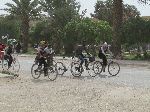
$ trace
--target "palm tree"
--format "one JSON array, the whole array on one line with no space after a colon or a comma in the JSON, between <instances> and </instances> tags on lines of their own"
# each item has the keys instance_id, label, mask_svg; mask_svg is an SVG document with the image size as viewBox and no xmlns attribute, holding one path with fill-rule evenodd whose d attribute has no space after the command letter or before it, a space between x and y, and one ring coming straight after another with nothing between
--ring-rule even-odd
<instances>
[{"instance_id":1,"label":"palm tree","mask_svg":"<svg viewBox=\"0 0 150 112\"><path fill-rule=\"evenodd\" d=\"M23 46L23 51L26 52L28 51L29 34L29 27L30 29L29 24L30 20L34 18L32 17L37 17L41 12L41 8L38 4L38 0L12 0L14 3L13 4L9 3L4 4L8 6L8 8L4 9L4 10L8 12L12 15L17 16L21 23L20 29L21 31Z\"/></svg>"},{"instance_id":2,"label":"palm tree","mask_svg":"<svg viewBox=\"0 0 150 112\"><path fill-rule=\"evenodd\" d=\"M150 0L137 0L142 3L149 4Z\"/></svg>"}]
</instances>

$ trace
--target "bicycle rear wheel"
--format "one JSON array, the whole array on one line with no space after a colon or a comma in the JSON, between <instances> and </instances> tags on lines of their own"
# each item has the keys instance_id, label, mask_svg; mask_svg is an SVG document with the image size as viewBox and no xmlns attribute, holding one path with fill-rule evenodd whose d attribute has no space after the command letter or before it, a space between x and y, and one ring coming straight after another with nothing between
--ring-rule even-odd
<instances>
[{"instance_id":1,"label":"bicycle rear wheel","mask_svg":"<svg viewBox=\"0 0 150 112\"><path fill-rule=\"evenodd\" d=\"M65 66L62 62L58 62L56 63L56 67L58 74L58 75L62 75L67 71Z\"/></svg>"},{"instance_id":2,"label":"bicycle rear wheel","mask_svg":"<svg viewBox=\"0 0 150 112\"><path fill-rule=\"evenodd\" d=\"M8 69L8 60L3 59L2 62L2 69L5 71L9 70Z\"/></svg>"},{"instance_id":3,"label":"bicycle rear wheel","mask_svg":"<svg viewBox=\"0 0 150 112\"><path fill-rule=\"evenodd\" d=\"M56 80L56 79L58 75L57 69L56 66L52 65L53 66L48 67L48 78L52 81Z\"/></svg>"},{"instance_id":4,"label":"bicycle rear wheel","mask_svg":"<svg viewBox=\"0 0 150 112\"><path fill-rule=\"evenodd\" d=\"M39 69L38 64L33 64L31 68L31 72L32 76L34 79L38 79L40 77L41 73L41 69Z\"/></svg>"},{"instance_id":5,"label":"bicycle rear wheel","mask_svg":"<svg viewBox=\"0 0 150 112\"><path fill-rule=\"evenodd\" d=\"M71 67L71 72L74 77L80 77L83 71L83 68L79 66L81 65L77 62L72 62Z\"/></svg>"},{"instance_id":6,"label":"bicycle rear wheel","mask_svg":"<svg viewBox=\"0 0 150 112\"><path fill-rule=\"evenodd\" d=\"M108 64L108 71L111 76L116 76L120 71L120 67L118 63L117 62L113 62L112 60L112 62Z\"/></svg>"}]
</instances>

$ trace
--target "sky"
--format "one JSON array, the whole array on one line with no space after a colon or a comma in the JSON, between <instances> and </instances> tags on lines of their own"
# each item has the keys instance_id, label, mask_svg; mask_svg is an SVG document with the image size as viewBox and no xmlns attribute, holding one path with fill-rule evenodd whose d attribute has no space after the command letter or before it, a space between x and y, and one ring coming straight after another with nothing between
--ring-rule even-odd
<instances>
[{"instance_id":1,"label":"sky","mask_svg":"<svg viewBox=\"0 0 150 112\"><path fill-rule=\"evenodd\" d=\"M143 16L150 16L150 5L144 5L139 3L138 0L123 0L125 4L134 5L137 7L138 11L140 11L142 17ZM90 17L90 13L93 13L94 12L94 8L95 4L97 1L98 0L77 0L75 1L80 2L81 6L81 11L79 12L82 12L82 10L87 9L87 11L86 16ZM6 7L5 4L9 2L11 3L13 1L9 0L0 0L0 9L6 8L4 7ZM0 10L0 14L6 14L6 12L5 12L1 10Z\"/></svg>"}]
</instances>

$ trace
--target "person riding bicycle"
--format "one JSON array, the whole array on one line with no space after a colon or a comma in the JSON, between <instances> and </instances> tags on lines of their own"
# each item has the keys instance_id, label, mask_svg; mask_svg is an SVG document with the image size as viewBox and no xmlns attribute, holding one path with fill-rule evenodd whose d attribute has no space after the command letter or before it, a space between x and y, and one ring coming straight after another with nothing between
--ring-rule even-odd
<instances>
[{"instance_id":1,"label":"person riding bicycle","mask_svg":"<svg viewBox=\"0 0 150 112\"><path fill-rule=\"evenodd\" d=\"M87 50L86 46L85 42L86 43L85 39L82 43L82 45L78 45L76 51L76 56L81 60L80 65L81 68L85 60L85 64L86 70L89 70L88 66L88 62L87 59L84 58L86 58L84 54L83 55L84 50L89 56L90 54Z\"/></svg>"},{"instance_id":2,"label":"person riding bicycle","mask_svg":"<svg viewBox=\"0 0 150 112\"><path fill-rule=\"evenodd\" d=\"M103 60L103 66L102 64L103 68L103 72L105 72L105 69L107 65L107 61L106 52L109 52L112 56L112 52L111 52L108 44L106 43L108 42L104 42L104 44L100 47L98 57Z\"/></svg>"},{"instance_id":3,"label":"person riding bicycle","mask_svg":"<svg viewBox=\"0 0 150 112\"><path fill-rule=\"evenodd\" d=\"M46 45L45 49L44 50L46 54L46 57L48 66L54 65L53 64L53 59L54 51L51 45Z\"/></svg>"},{"instance_id":4,"label":"person riding bicycle","mask_svg":"<svg viewBox=\"0 0 150 112\"><path fill-rule=\"evenodd\" d=\"M13 58L11 54L13 53L13 45L11 44L10 43L6 49L5 48L5 52L4 59L7 60L8 60L8 68L10 68L13 61Z\"/></svg>"},{"instance_id":5,"label":"person riding bicycle","mask_svg":"<svg viewBox=\"0 0 150 112\"><path fill-rule=\"evenodd\" d=\"M2 59L4 55L4 51L6 47L6 45L5 45L0 42L0 60L2 60ZM0 61L0 62L1 62L2 61Z\"/></svg>"},{"instance_id":6,"label":"person riding bicycle","mask_svg":"<svg viewBox=\"0 0 150 112\"><path fill-rule=\"evenodd\" d=\"M45 41L41 41L40 44L40 46L38 48L38 61L39 63L38 68L41 68L43 63L44 65L44 75L47 76L47 64L45 56L46 58L46 52L44 50L46 46L46 45ZM36 58L37 58L37 57L36 56Z\"/></svg>"}]
</instances>

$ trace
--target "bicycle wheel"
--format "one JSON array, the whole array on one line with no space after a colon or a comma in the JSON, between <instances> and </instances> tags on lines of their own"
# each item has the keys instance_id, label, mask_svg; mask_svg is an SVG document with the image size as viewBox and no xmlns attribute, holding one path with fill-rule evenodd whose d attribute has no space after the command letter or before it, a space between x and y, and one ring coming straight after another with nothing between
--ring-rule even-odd
<instances>
[{"instance_id":1,"label":"bicycle wheel","mask_svg":"<svg viewBox=\"0 0 150 112\"><path fill-rule=\"evenodd\" d=\"M2 62L2 68L4 71L8 70L8 60L3 59Z\"/></svg>"},{"instance_id":2,"label":"bicycle wheel","mask_svg":"<svg viewBox=\"0 0 150 112\"><path fill-rule=\"evenodd\" d=\"M86 71L88 72L88 73L91 77L95 77L97 74L94 73L94 68L93 63L89 63L88 68L90 69Z\"/></svg>"},{"instance_id":3,"label":"bicycle wheel","mask_svg":"<svg viewBox=\"0 0 150 112\"><path fill-rule=\"evenodd\" d=\"M96 75L100 74L102 71L102 63L99 61L95 61L93 65L93 70Z\"/></svg>"},{"instance_id":4,"label":"bicycle wheel","mask_svg":"<svg viewBox=\"0 0 150 112\"><path fill-rule=\"evenodd\" d=\"M108 64L108 71L111 76L116 76L120 71L120 67L118 63L117 62L113 62L112 60L112 62Z\"/></svg>"},{"instance_id":5,"label":"bicycle wheel","mask_svg":"<svg viewBox=\"0 0 150 112\"><path fill-rule=\"evenodd\" d=\"M20 69L20 64L18 60L16 59L14 59L13 63L12 61L13 71L16 73L18 73Z\"/></svg>"},{"instance_id":6,"label":"bicycle wheel","mask_svg":"<svg viewBox=\"0 0 150 112\"><path fill-rule=\"evenodd\" d=\"M41 69L39 69L38 64L33 64L31 68L31 72L32 76L34 79L38 79L40 77L41 73Z\"/></svg>"},{"instance_id":7,"label":"bicycle wheel","mask_svg":"<svg viewBox=\"0 0 150 112\"><path fill-rule=\"evenodd\" d=\"M71 67L71 72L74 77L78 77L81 76L82 72L83 72L83 68L79 66L81 65L77 62L72 62Z\"/></svg>"},{"instance_id":8,"label":"bicycle wheel","mask_svg":"<svg viewBox=\"0 0 150 112\"><path fill-rule=\"evenodd\" d=\"M48 67L48 78L52 81L56 80L57 76L58 75L56 66L52 65L53 66Z\"/></svg>"},{"instance_id":9,"label":"bicycle wheel","mask_svg":"<svg viewBox=\"0 0 150 112\"><path fill-rule=\"evenodd\" d=\"M66 68L62 62L58 62L56 63L56 67L58 74L58 75L62 75L67 71Z\"/></svg>"}]
</instances>

